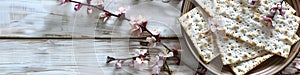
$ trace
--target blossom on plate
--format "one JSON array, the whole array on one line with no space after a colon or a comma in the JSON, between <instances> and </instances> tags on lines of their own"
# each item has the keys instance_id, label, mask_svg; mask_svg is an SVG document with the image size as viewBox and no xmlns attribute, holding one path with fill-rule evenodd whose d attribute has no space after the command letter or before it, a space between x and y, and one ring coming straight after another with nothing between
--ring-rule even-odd
<instances>
[{"instance_id":1,"label":"blossom on plate","mask_svg":"<svg viewBox=\"0 0 300 75\"><path fill-rule=\"evenodd\" d=\"M263 16L263 19L266 21L272 21L272 16Z\"/></svg>"},{"instance_id":2,"label":"blossom on plate","mask_svg":"<svg viewBox=\"0 0 300 75\"><path fill-rule=\"evenodd\" d=\"M263 16L263 18L265 22L268 26L272 26L273 28L272 21L272 16Z\"/></svg>"},{"instance_id":3,"label":"blossom on plate","mask_svg":"<svg viewBox=\"0 0 300 75\"><path fill-rule=\"evenodd\" d=\"M135 21L131 22L130 21L131 29L131 34L134 35L140 35L143 31L140 25L141 24L139 24Z\"/></svg>"},{"instance_id":4,"label":"blossom on plate","mask_svg":"<svg viewBox=\"0 0 300 75\"><path fill-rule=\"evenodd\" d=\"M258 0L249 0L250 5L254 5L257 1Z\"/></svg>"},{"instance_id":5,"label":"blossom on plate","mask_svg":"<svg viewBox=\"0 0 300 75\"><path fill-rule=\"evenodd\" d=\"M82 4L80 3L78 3L74 6L74 10L77 11L82 7Z\"/></svg>"},{"instance_id":6,"label":"blossom on plate","mask_svg":"<svg viewBox=\"0 0 300 75\"><path fill-rule=\"evenodd\" d=\"M208 33L210 31L217 36L217 39L221 39L226 38L225 29L224 25L224 21L222 17L218 16L214 17L209 17L208 20L209 23L208 30L209 28Z\"/></svg>"}]
</instances>

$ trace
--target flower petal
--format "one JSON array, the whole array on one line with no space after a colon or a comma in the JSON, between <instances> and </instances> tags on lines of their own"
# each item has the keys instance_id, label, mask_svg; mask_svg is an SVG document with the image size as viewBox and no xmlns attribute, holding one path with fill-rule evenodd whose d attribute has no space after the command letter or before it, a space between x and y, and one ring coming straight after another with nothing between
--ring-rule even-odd
<instances>
[{"instance_id":1,"label":"flower petal","mask_svg":"<svg viewBox=\"0 0 300 75\"><path fill-rule=\"evenodd\" d=\"M281 10L280 13L280 15L283 15L287 12L285 10Z\"/></svg>"},{"instance_id":2,"label":"flower petal","mask_svg":"<svg viewBox=\"0 0 300 75\"><path fill-rule=\"evenodd\" d=\"M121 60L119 61L115 64L116 69L120 69L121 68L123 63L125 62Z\"/></svg>"},{"instance_id":3,"label":"flower petal","mask_svg":"<svg viewBox=\"0 0 300 75\"><path fill-rule=\"evenodd\" d=\"M74 10L77 11L82 7L82 4L80 3L78 3L74 6Z\"/></svg>"},{"instance_id":4,"label":"flower petal","mask_svg":"<svg viewBox=\"0 0 300 75\"><path fill-rule=\"evenodd\" d=\"M90 14L92 13L92 7L90 5L87 9L87 13Z\"/></svg>"},{"instance_id":5,"label":"flower petal","mask_svg":"<svg viewBox=\"0 0 300 75\"><path fill-rule=\"evenodd\" d=\"M271 8L270 13L272 14L276 13L277 8L276 10L276 8Z\"/></svg>"},{"instance_id":6,"label":"flower petal","mask_svg":"<svg viewBox=\"0 0 300 75\"><path fill-rule=\"evenodd\" d=\"M103 18L104 16L105 18L105 12L101 12L100 14L99 12L99 17Z\"/></svg>"},{"instance_id":7,"label":"flower petal","mask_svg":"<svg viewBox=\"0 0 300 75\"><path fill-rule=\"evenodd\" d=\"M135 62L136 61L137 62L135 63L142 64L142 60L140 58L136 58Z\"/></svg>"},{"instance_id":8,"label":"flower petal","mask_svg":"<svg viewBox=\"0 0 300 75\"><path fill-rule=\"evenodd\" d=\"M173 57L174 56L173 52L169 52L166 57Z\"/></svg>"}]
</instances>

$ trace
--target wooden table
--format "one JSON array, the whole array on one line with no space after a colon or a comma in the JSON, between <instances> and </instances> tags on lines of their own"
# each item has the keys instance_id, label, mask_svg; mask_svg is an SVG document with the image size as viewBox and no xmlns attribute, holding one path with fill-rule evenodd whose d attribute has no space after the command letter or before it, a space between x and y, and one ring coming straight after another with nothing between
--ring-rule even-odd
<instances>
[{"instance_id":1,"label":"wooden table","mask_svg":"<svg viewBox=\"0 0 300 75\"><path fill-rule=\"evenodd\" d=\"M133 56L133 51L136 49L147 48L147 47L139 45L139 41L145 40L145 37L150 35L145 33L141 36L131 36L129 32L131 28L128 21L121 21L114 17L104 23L102 19L98 19L98 15L101 11L94 9L92 14L86 14L86 7L82 7L79 11L75 12L73 9L74 4L70 3L62 5L57 5L60 3L56 0L17 0L19 1L11 0L3 0L1 1L0 9L5 11L0 11L0 70L0 75L73 75L77 74L88 75L116 75L151 74L151 68L143 70L137 70L127 65L130 62L126 62L122 69L115 69L113 62L106 64L106 57L110 56L122 58ZM115 13L117 13L119 6L130 7L126 14L126 17L141 15L146 17L150 17L148 27L151 31L155 29L160 31L164 43L171 46L180 44L177 38L181 34L179 29L180 26L176 19L180 14L181 1L172 1L169 3L164 3L159 0L132 0L128 1L118 0L105 0L105 9ZM193 71L184 65L173 65L169 65L174 72L174 74L185 74L189 75L193 74ZM160 50L159 47L155 48L150 48L153 49ZM86 1L84 0L76 0L79 1Z\"/></svg>"},{"instance_id":2,"label":"wooden table","mask_svg":"<svg viewBox=\"0 0 300 75\"><path fill-rule=\"evenodd\" d=\"M132 67L128 66L129 62L130 61L126 61L122 69L115 69L114 64L116 62L112 62L106 65L106 57L109 56L124 58L133 56L134 49L147 48L144 46L140 46L138 41L142 41L140 40L116 39L111 40L109 39L2 39L0 45L0 71L1 71L0 75L4 74L13 75L46 75L44 74L51 75L73 75L77 74L88 75L97 75L101 74L108 75L120 75L143 74L151 74L151 69L146 69L141 71L137 70ZM183 65L178 66L176 65L170 65L175 74L187 74L189 75L193 73L193 71ZM179 44L177 40L164 40L163 42L167 43L167 45L174 45ZM158 48L154 48L150 50L160 49Z\"/></svg>"}]
</instances>

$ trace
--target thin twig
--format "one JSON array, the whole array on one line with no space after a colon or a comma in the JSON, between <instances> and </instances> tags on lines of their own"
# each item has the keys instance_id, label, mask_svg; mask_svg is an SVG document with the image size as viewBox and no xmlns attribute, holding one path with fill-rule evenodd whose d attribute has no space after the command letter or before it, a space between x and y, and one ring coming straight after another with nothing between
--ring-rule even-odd
<instances>
[{"instance_id":1,"label":"thin twig","mask_svg":"<svg viewBox=\"0 0 300 75\"><path fill-rule=\"evenodd\" d=\"M70 0L70 2L77 3L87 6L90 6L102 11L107 12L113 16L117 17L121 17L120 16L112 13L108 11L103 8L101 8L95 5L91 5L89 4L76 1ZM128 18L124 17L125 20L130 21L132 21Z\"/></svg>"}]
</instances>

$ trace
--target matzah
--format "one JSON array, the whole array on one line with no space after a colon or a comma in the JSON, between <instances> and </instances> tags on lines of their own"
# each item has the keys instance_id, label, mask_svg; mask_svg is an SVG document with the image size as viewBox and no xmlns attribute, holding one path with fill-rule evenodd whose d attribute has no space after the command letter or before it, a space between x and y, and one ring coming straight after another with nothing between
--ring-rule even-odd
<instances>
[{"instance_id":1,"label":"matzah","mask_svg":"<svg viewBox=\"0 0 300 75\"><path fill-rule=\"evenodd\" d=\"M215 12L216 6L217 2L216 4L217 0L195 0L201 7L205 7L203 9L207 12L209 12L207 13L211 16L216 15L214 14Z\"/></svg>"},{"instance_id":2,"label":"matzah","mask_svg":"<svg viewBox=\"0 0 300 75\"><path fill-rule=\"evenodd\" d=\"M218 40L218 44L220 48L220 50L222 57L223 64L226 65L234 63L238 63L242 61L248 60L254 58L258 56L260 56L266 53L267 52L263 50L258 47L252 46L251 44L245 43L242 41L233 37L227 36L226 38L220 39Z\"/></svg>"},{"instance_id":3,"label":"matzah","mask_svg":"<svg viewBox=\"0 0 300 75\"><path fill-rule=\"evenodd\" d=\"M292 7L282 0L217 0L194 0L211 16L208 19L208 21L212 18L216 18L216 16L220 16L224 22L221 26L225 28L225 32L227 37L223 37L217 40L212 36L217 33L209 32L209 29L216 29L214 28L209 28L209 24L213 23L205 21L202 14L200 10L194 9L186 14L179 18L179 20L183 27L186 32L192 40L194 45L197 49L203 61L207 63L214 58L207 59L207 56L214 56L215 51L220 51L222 60L224 65L229 65L232 69L235 74L245 74L269 58L276 54L277 55L287 58L290 52L291 46L295 43L300 39L298 35L296 35L300 21L300 18L294 15L296 12ZM217 42L217 46L212 45ZM270 11L271 9L276 11Z\"/></svg>"},{"instance_id":4,"label":"matzah","mask_svg":"<svg viewBox=\"0 0 300 75\"><path fill-rule=\"evenodd\" d=\"M249 71L253 69L260 64L265 61L269 58L273 56L275 54L265 54L265 55L257 57L257 58L246 61L239 63L231 64L230 67L236 75L243 75L247 73Z\"/></svg>"},{"instance_id":5,"label":"matzah","mask_svg":"<svg viewBox=\"0 0 300 75\"><path fill-rule=\"evenodd\" d=\"M266 13L267 9L258 11L253 11L257 9L255 9L245 6L236 7L235 5L226 4L226 2L221 2L224 0L220 0L217 5L221 7L222 8L217 10L220 14L227 18L233 20L230 22L224 22L227 23L225 27L227 28L226 33L234 37L238 38L251 44L254 46L257 46L280 56L287 58L289 54L291 45L295 43L295 42L299 40L299 38L296 34L300 21L300 20L297 16L293 15L295 11L286 4L285 3L281 6L287 12L283 15L278 14L280 13L276 13L272 21L272 26L268 25L264 23L263 18L266 14L262 13ZM269 6L271 6L268 8L272 8L272 6L277 5L275 2L270 2L271 0L265 1L267 0L260 0L261 2L259 3L265 2L264 7ZM281 1L275 0L273 0L279 2ZM273 3L271 4L266 4L268 3Z\"/></svg>"},{"instance_id":6,"label":"matzah","mask_svg":"<svg viewBox=\"0 0 300 75\"><path fill-rule=\"evenodd\" d=\"M213 46L213 37L212 32L211 32L208 30L209 29L204 27L209 27L207 23L203 18L202 13L196 8L195 8L193 9L179 18L179 20L184 29L187 33L193 42L193 43L197 49L199 54L203 60L207 63L211 60L212 60L212 57L216 55L212 54L215 53L217 49L215 48L217 47ZM229 37L224 37L223 39L217 40L218 42L218 46L220 50L222 58L221 58L223 62L223 65L227 65L230 64L248 60L254 58L263 54L266 53L266 52L261 49L260 48L251 46L250 44L244 43L238 39L231 37L227 36Z\"/></svg>"},{"instance_id":7,"label":"matzah","mask_svg":"<svg viewBox=\"0 0 300 75\"><path fill-rule=\"evenodd\" d=\"M200 12L197 8L195 8L185 14L181 17L179 19L180 22L185 31L189 37L192 41L194 45L198 51L199 54L203 61L206 63L210 62L216 55L214 54L216 49L214 49L213 44L212 34L208 32L207 33L208 29L203 28L206 23L203 17L200 17L201 13Z\"/></svg>"}]
</instances>

